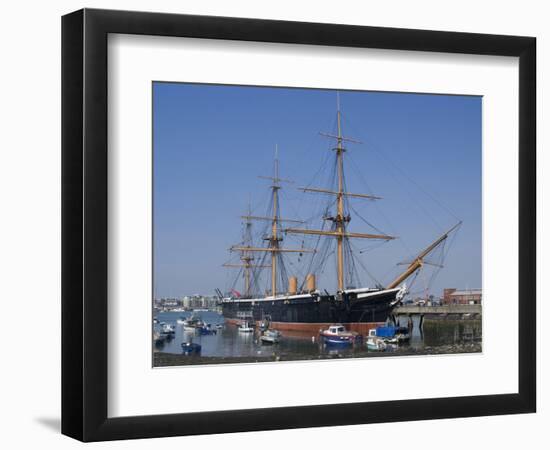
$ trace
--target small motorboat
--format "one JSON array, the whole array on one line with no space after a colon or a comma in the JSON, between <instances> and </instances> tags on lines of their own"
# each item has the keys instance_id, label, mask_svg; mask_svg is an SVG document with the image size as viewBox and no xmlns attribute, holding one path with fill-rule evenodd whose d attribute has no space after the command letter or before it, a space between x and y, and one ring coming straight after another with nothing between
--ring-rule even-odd
<instances>
[{"instance_id":1,"label":"small motorboat","mask_svg":"<svg viewBox=\"0 0 550 450\"><path fill-rule=\"evenodd\" d=\"M177 320L177 324L184 324L186 320L187 319L183 316L180 316Z\"/></svg>"},{"instance_id":2,"label":"small motorboat","mask_svg":"<svg viewBox=\"0 0 550 450\"><path fill-rule=\"evenodd\" d=\"M190 342L185 342L181 344L182 349L182 353L185 355L199 355L201 352L201 345L196 343Z\"/></svg>"},{"instance_id":3,"label":"small motorboat","mask_svg":"<svg viewBox=\"0 0 550 450\"><path fill-rule=\"evenodd\" d=\"M242 333L251 333L255 330L254 329L250 322L246 321L245 321L241 323L238 328L238 331Z\"/></svg>"},{"instance_id":4,"label":"small motorboat","mask_svg":"<svg viewBox=\"0 0 550 450\"><path fill-rule=\"evenodd\" d=\"M387 346L385 339L376 335L376 329L371 329L367 338L366 345L368 350L373 351L382 351L386 350Z\"/></svg>"},{"instance_id":5,"label":"small motorboat","mask_svg":"<svg viewBox=\"0 0 550 450\"><path fill-rule=\"evenodd\" d=\"M183 327L184 331L189 331L194 332L198 329L203 327L204 323L198 316L192 315L191 317L183 321Z\"/></svg>"},{"instance_id":6,"label":"small motorboat","mask_svg":"<svg viewBox=\"0 0 550 450\"><path fill-rule=\"evenodd\" d=\"M221 329L225 326L221 323L217 323L219 324L216 324L216 329Z\"/></svg>"},{"instance_id":7,"label":"small motorboat","mask_svg":"<svg viewBox=\"0 0 550 450\"><path fill-rule=\"evenodd\" d=\"M260 337L260 340L262 344L276 344L280 341L281 334L279 331L275 330L265 330Z\"/></svg>"},{"instance_id":8,"label":"small motorboat","mask_svg":"<svg viewBox=\"0 0 550 450\"><path fill-rule=\"evenodd\" d=\"M325 344L332 345L353 345L358 342L362 341L362 336L355 332L347 331L342 324L332 324L328 329L320 331L320 336L323 340Z\"/></svg>"},{"instance_id":9,"label":"small motorboat","mask_svg":"<svg viewBox=\"0 0 550 450\"><path fill-rule=\"evenodd\" d=\"M385 351L387 347L387 344L381 338L375 337L370 337L370 335L367 339L367 349L371 351Z\"/></svg>"},{"instance_id":10,"label":"small motorboat","mask_svg":"<svg viewBox=\"0 0 550 450\"><path fill-rule=\"evenodd\" d=\"M161 326L160 333L160 335L168 336L170 337L174 335L175 335L175 330L173 326L165 323L165 324Z\"/></svg>"}]
</instances>

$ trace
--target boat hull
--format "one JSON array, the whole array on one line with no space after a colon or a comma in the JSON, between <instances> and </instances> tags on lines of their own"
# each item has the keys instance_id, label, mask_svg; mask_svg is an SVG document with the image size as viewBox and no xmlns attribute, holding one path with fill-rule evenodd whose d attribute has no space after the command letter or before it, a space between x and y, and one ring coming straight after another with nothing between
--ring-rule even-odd
<instances>
[{"instance_id":1,"label":"boat hull","mask_svg":"<svg viewBox=\"0 0 550 450\"><path fill-rule=\"evenodd\" d=\"M322 338L324 343L330 345L335 345L350 346L356 343L356 341L360 341L355 337L343 336L333 336L325 335L321 334L321 338Z\"/></svg>"},{"instance_id":2,"label":"boat hull","mask_svg":"<svg viewBox=\"0 0 550 450\"><path fill-rule=\"evenodd\" d=\"M387 346L385 342L384 341L370 338L367 341L366 345L368 350L373 351L383 351L385 350Z\"/></svg>"},{"instance_id":3,"label":"boat hull","mask_svg":"<svg viewBox=\"0 0 550 450\"><path fill-rule=\"evenodd\" d=\"M282 297L258 299L245 299L223 300L222 309L226 322L230 324L240 324L244 321L255 321L258 325L263 321L269 321L270 328L282 331L306 332L314 334L334 323L342 323L349 331L355 331L361 334L368 334L369 330L383 324L388 318L397 302L399 289L373 291L366 294L348 294L340 297L309 294Z\"/></svg>"},{"instance_id":4,"label":"boat hull","mask_svg":"<svg viewBox=\"0 0 550 450\"><path fill-rule=\"evenodd\" d=\"M336 340L328 338L324 338L324 342L326 345L343 346L352 346L353 344L354 343L350 340Z\"/></svg>"}]
</instances>

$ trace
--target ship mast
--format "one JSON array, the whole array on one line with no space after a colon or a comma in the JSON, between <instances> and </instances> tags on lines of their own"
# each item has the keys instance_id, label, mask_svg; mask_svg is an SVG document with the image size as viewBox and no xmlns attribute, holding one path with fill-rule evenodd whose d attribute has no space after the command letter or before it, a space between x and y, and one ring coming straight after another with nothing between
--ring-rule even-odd
<instances>
[{"instance_id":1,"label":"ship mast","mask_svg":"<svg viewBox=\"0 0 550 450\"><path fill-rule=\"evenodd\" d=\"M323 219L332 221L335 225L335 231L311 230L307 229L289 228L284 231L291 233L328 236L337 238L337 272L338 290L342 292L345 288L344 272L345 270L344 251L344 239L355 238L391 240L396 237L380 234L352 233L346 231L347 224L351 219L350 215L345 215L344 202L344 197L363 198L373 200L380 199L380 197L364 194L349 193L344 191L344 168L343 157L346 150L343 145L344 142L359 143L358 141L342 136L341 114L339 96L337 92L337 135L323 133L319 133L326 137L336 139L337 144L335 148L338 179L337 191L333 191L319 188L300 188L305 192L321 193L334 195L337 197L336 208L336 215L331 217L326 217Z\"/></svg>"},{"instance_id":2,"label":"ship mast","mask_svg":"<svg viewBox=\"0 0 550 450\"><path fill-rule=\"evenodd\" d=\"M344 267L343 244L343 236L345 228L346 220L344 216L343 183L343 153L344 151L342 143L341 122L341 115L340 108L339 95L337 92L337 133L338 131L336 154L337 154L338 174L337 214L334 220L336 224L336 228L339 233L337 237L337 267L338 287L339 291L344 289ZM346 221L350 221L348 217Z\"/></svg>"},{"instance_id":3,"label":"ship mast","mask_svg":"<svg viewBox=\"0 0 550 450\"><path fill-rule=\"evenodd\" d=\"M272 183L270 187L272 192L272 213L271 217L253 216L250 213L246 216L242 216L247 220L269 220L271 223L271 234L263 239L268 242L268 247L264 248L254 247L250 245L240 246L232 246L229 251L254 252L271 252L271 265L266 267L271 267L271 294L274 298L277 294L277 260L279 253L289 252L298 253L314 253L316 250L304 249L291 249L281 248L279 245L283 238L279 234L279 229L278 224L284 222L303 223L302 221L289 219L282 219L279 214L279 191L281 188L281 182L289 182L291 181L280 178L279 173L278 146L275 149L274 172L273 176L260 176L260 178L271 180Z\"/></svg>"},{"instance_id":4,"label":"ship mast","mask_svg":"<svg viewBox=\"0 0 550 450\"><path fill-rule=\"evenodd\" d=\"M243 272L245 288L244 291L245 298L252 297L251 273L253 268L266 268L271 266L267 265L253 264L254 258L247 250L242 250L240 256L241 264L235 264L229 263L223 264L223 267L236 268L241 268ZM245 218L243 236L243 244L246 246L250 246L252 242L252 230L251 211L250 200L249 202L247 215L241 216L244 220Z\"/></svg>"},{"instance_id":5,"label":"ship mast","mask_svg":"<svg viewBox=\"0 0 550 450\"><path fill-rule=\"evenodd\" d=\"M268 238L270 241L270 247L274 249L278 249L280 240L277 234L278 212L278 192L280 188L279 181L278 144L275 148L274 175L272 189L272 202L273 210L272 214L273 218L272 223L272 235ZM271 251L271 276L272 296L275 297L277 290L277 282L276 278L277 274L277 255L276 251Z\"/></svg>"}]
</instances>

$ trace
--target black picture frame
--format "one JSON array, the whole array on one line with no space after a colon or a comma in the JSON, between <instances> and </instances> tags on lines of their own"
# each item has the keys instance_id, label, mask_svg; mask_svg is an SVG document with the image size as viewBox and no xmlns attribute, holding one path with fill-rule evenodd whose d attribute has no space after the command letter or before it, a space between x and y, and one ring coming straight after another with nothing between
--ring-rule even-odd
<instances>
[{"instance_id":1,"label":"black picture frame","mask_svg":"<svg viewBox=\"0 0 550 450\"><path fill-rule=\"evenodd\" d=\"M536 412L536 74L536 38L530 37L478 34L235 18L84 9L62 17L62 433L83 441L93 441L343 425ZM107 204L108 193L107 170L107 37L109 33L200 38L438 52L519 57L519 293L519 380L518 393L475 396L274 408L111 418L107 416L108 385L107 286L108 249Z\"/></svg>"}]
</instances>

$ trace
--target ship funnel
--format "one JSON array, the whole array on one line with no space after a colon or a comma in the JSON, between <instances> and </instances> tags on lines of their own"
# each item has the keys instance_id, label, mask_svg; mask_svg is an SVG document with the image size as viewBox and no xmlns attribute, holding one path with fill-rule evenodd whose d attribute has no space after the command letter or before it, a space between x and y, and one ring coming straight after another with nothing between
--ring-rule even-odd
<instances>
[{"instance_id":1,"label":"ship funnel","mask_svg":"<svg viewBox=\"0 0 550 450\"><path fill-rule=\"evenodd\" d=\"M297 283L298 281L296 276L291 276L289 279L289 294L291 295L295 295L297 292Z\"/></svg>"},{"instance_id":2,"label":"ship funnel","mask_svg":"<svg viewBox=\"0 0 550 450\"><path fill-rule=\"evenodd\" d=\"M316 279L314 274L311 273L306 276L306 283L307 291L310 292L315 291L316 289Z\"/></svg>"}]
</instances>

